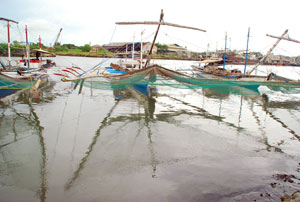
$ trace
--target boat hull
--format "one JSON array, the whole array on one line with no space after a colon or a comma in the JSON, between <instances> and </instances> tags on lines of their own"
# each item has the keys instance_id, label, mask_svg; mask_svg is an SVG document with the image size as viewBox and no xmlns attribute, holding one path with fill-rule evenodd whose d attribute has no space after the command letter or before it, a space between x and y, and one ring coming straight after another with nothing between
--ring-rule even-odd
<instances>
[{"instance_id":1,"label":"boat hull","mask_svg":"<svg viewBox=\"0 0 300 202\"><path fill-rule=\"evenodd\" d=\"M0 73L0 98L2 98L4 97L12 94L19 90L24 89L30 89L35 85L36 81L37 80L22 79L10 77Z\"/></svg>"}]
</instances>

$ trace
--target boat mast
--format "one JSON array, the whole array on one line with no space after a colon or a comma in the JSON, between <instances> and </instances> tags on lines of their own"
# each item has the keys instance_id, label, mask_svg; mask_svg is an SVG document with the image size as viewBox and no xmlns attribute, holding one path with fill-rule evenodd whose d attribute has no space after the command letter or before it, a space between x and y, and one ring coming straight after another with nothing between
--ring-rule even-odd
<instances>
[{"instance_id":1,"label":"boat mast","mask_svg":"<svg viewBox=\"0 0 300 202\"><path fill-rule=\"evenodd\" d=\"M278 44L281 40L286 33L287 35L288 30L285 30L283 34L282 33L281 37L278 37L278 40L274 44L263 58L257 63L249 73L249 75L255 70L256 70L259 65L264 62L265 62L265 61L269 55L270 55L273 50Z\"/></svg>"},{"instance_id":2,"label":"boat mast","mask_svg":"<svg viewBox=\"0 0 300 202\"><path fill-rule=\"evenodd\" d=\"M226 55L227 43L227 33L226 31L225 38L225 45L224 58L223 70L225 70L226 59Z\"/></svg>"},{"instance_id":3,"label":"boat mast","mask_svg":"<svg viewBox=\"0 0 300 202\"><path fill-rule=\"evenodd\" d=\"M140 53L140 68L142 68L143 56L143 44L142 37L145 30L144 29L141 33L141 40Z\"/></svg>"},{"instance_id":4,"label":"boat mast","mask_svg":"<svg viewBox=\"0 0 300 202\"><path fill-rule=\"evenodd\" d=\"M249 40L250 32L250 26L248 29L247 43L246 54L245 58L245 62L244 75L246 74L247 61L248 51Z\"/></svg>"},{"instance_id":5,"label":"boat mast","mask_svg":"<svg viewBox=\"0 0 300 202\"><path fill-rule=\"evenodd\" d=\"M41 37L39 35L39 46L41 50Z\"/></svg>"},{"instance_id":6,"label":"boat mast","mask_svg":"<svg viewBox=\"0 0 300 202\"><path fill-rule=\"evenodd\" d=\"M151 58L152 51L155 43L160 26L160 25L164 25L176 27L190 29L205 32L207 31L202 29L186 26L184 26L176 24L171 23L163 22L164 12L163 14L163 9L161 9L161 13L159 22L148 21L140 22L116 22L117 25L135 25L139 24L148 25L158 25L153 41L151 45L151 47L147 57L147 60L145 65L144 68L146 68Z\"/></svg>"},{"instance_id":7,"label":"boat mast","mask_svg":"<svg viewBox=\"0 0 300 202\"><path fill-rule=\"evenodd\" d=\"M135 46L135 33L134 33L132 47L132 60L134 60L134 56ZM132 64L132 66L133 66L133 65Z\"/></svg>"},{"instance_id":8,"label":"boat mast","mask_svg":"<svg viewBox=\"0 0 300 202\"><path fill-rule=\"evenodd\" d=\"M0 20L7 21L8 38L8 56L9 70L11 67L11 57L10 42L10 22L12 22L18 24L18 22L16 22L16 21L4 18L0 18Z\"/></svg>"},{"instance_id":9,"label":"boat mast","mask_svg":"<svg viewBox=\"0 0 300 202\"><path fill-rule=\"evenodd\" d=\"M206 60L208 57L208 53L210 44L208 42L206 54Z\"/></svg>"},{"instance_id":10,"label":"boat mast","mask_svg":"<svg viewBox=\"0 0 300 202\"><path fill-rule=\"evenodd\" d=\"M27 67L29 70L30 66L30 55L29 48L28 37L28 33L27 24L26 26L26 30L25 28L26 36L26 51L27 63Z\"/></svg>"},{"instance_id":11,"label":"boat mast","mask_svg":"<svg viewBox=\"0 0 300 202\"><path fill-rule=\"evenodd\" d=\"M144 68L146 68L151 58L153 48L158 34L158 32L160 28L160 26L163 20L164 15L163 10L162 8L161 11L159 23L152 43L151 46L149 53L147 57L147 58Z\"/></svg>"}]
</instances>

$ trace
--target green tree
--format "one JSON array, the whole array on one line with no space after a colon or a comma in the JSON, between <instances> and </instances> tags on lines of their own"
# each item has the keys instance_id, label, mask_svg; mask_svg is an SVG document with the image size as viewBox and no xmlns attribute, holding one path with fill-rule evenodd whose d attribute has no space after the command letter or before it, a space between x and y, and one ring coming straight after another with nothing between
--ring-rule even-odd
<instances>
[{"instance_id":1,"label":"green tree","mask_svg":"<svg viewBox=\"0 0 300 202\"><path fill-rule=\"evenodd\" d=\"M63 46L68 48L69 49L76 49L77 47L73 44L63 44Z\"/></svg>"},{"instance_id":2,"label":"green tree","mask_svg":"<svg viewBox=\"0 0 300 202\"><path fill-rule=\"evenodd\" d=\"M88 44L83 45L85 46L81 46L79 47L82 51L83 52L88 52L93 48Z\"/></svg>"},{"instance_id":3,"label":"green tree","mask_svg":"<svg viewBox=\"0 0 300 202\"><path fill-rule=\"evenodd\" d=\"M154 45L156 45L158 49L157 52L163 54L163 53L167 53L168 51L168 46L166 45L161 44L157 43Z\"/></svg>"},{"instance_id":4,"label":"green tree","mask_svg":"<svg viewBox=\"0 0 300 202\"><path fill-rule=\"evenodd\" d=\"M55 50L54 48L55 52L67 52L68 50L68 48L63 46L55 46Z\"/></svg>"}]
</instances>

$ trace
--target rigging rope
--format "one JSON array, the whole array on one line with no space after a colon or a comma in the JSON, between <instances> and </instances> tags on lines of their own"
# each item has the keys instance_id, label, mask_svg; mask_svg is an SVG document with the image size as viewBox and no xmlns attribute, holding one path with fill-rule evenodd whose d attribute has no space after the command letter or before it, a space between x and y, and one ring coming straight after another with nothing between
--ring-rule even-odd
<instances>
[{"instance_id":1,"label":"rigging rope","mask_svg":"<svg viewBox=\"0 0 300 202\"><path fill-rule=\"evenodd\" d=\"M163 32L166 36L175 42L176 41L172 38L174 38L188 44L201 49L206 51L207 47L204 48L195 44L184 40L174 36L171 37L170 35L164 32Z\"/></svg>"},{"instance_id":2,"label":"rigging rope","mask_svg":"<svg viewBox=\"0 0 300 202\"><path fill-rule=\"evenodd\" d=\"M85 71L78 76L80 77L88 72L93 70L99 66L100 65L107 61L108 60L103 59L101 62L91 68L86 71ZM110 40L110 44L111 42L113 37L116 29L116 26L115 26L112 36Z\"/></svg>"}]
</instances>

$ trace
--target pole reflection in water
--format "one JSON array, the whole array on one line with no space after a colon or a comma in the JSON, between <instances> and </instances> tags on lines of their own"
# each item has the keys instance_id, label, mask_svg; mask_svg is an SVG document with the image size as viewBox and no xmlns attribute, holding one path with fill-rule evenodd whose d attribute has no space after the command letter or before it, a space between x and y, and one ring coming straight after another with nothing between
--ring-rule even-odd
<instances>
[{"instance_id":1,"label":"pole reflection in water","mask_svg":"<svg viewBox=\"0 0 300 202\"><path fill-rule=\"evenodd\" d=\"M1 132L1 142L0 149L1 157L0 159L1 163L0 176L1 182L7 185L15 185L25 190L35 191L39 197L41 202L46 202L47 184L47 158L44 138L43 135L43 128L40 124L39 118L32 104L32 98L28 96L27 92L23 92L18 95L19 104L11 105L1 104L2 115L0 120ZM13 123L12 132L9 130L12 128L6 127L8 130L3 130L3 127L11 122ZM6 143L2 143L3 139Z\"/></svg>"},{"instance_id":2,"label":"pole reflection in water","mask_svg":"<svg viewBox=\"0 0 300 202\"><path fill-rule=\"evenodd\" d=\"M82 158L77 169L73 174L72 178L66 183L65 188L66 190L70 189L75 181L79 176L82 169L84 169L85 163L87 162L88 158L92 152L94 147L96 144L98 139L101 134L101 130L107 126L111 124L110 122L109 124L109 119L111 115L111 114L117 105L119 101L117 101L113 107L111 109L107 115L102 121L100 126L96 132L94 137L93 138L91 143L89 146L85 156Z\"/></svg>"},{"instance_id":3,"label":"pole reflection in water","mask_svg":"<svg viewBox=\"0 0 300 202\"><path fill-rule=\"evenodd\" d=\"M145 114L145 123L143 124L147 129L147 134L149 141L149 145L148 145L151 156L151 163L153 171L152 177L156 177L156 173L155 175L157 161L155 160L155 156L154 149L152 145L152 141L151 136L152 135L150 123L153 118L153 116L155 109L155 104L156 100L151 96L155 95L153 91L156 91L150 87L150 92L146 95L139 92L132 87L130 87L122 90L114 91L113 90L113 94L116 100L116 102L107 115L102 121L100 126L96 132L94 137L91 143L88 148L88 150L85 155L81 160L78 167L71 178L65 185L65 189L68 190L72 187L74 183L84 168L87 161L94 148L103 129L113 124L115 119L119 123L119 118L117 117L111 120L110 119L111 114L118 104L120 102L125 99L132 98L132 97L138 100L139 103L144 106ZM137 136L140 135L142 128L141 123L138 129ZM146 96L150 94L150 97ZM80 92L81 94L81 89Z\"/></svg>"}]
</instances>

